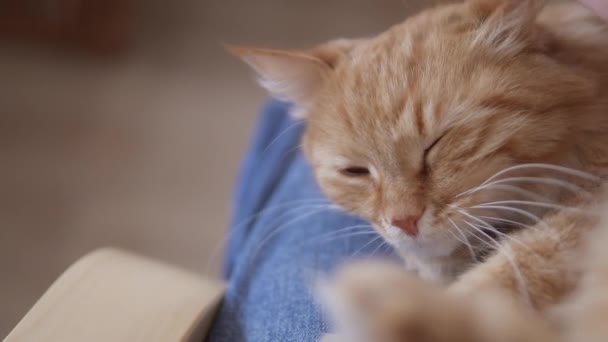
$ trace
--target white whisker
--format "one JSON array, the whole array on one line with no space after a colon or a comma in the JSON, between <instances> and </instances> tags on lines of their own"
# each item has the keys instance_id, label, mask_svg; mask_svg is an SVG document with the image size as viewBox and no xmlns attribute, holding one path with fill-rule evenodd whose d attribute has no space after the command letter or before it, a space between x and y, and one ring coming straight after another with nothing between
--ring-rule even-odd
<instances>
[{"instance_id":1,"label":"white whisker","mask_svg":"<svg viewBox=\"0 0 608 342\"><path fill-rule=\"evenodd\" d=\"M369 235L378 235L378 233L374 231L359 231L357 232L353 232L343 233L339 235L332 236L319 241L315 241L319 244L322 244L337 240L338 239L344 239L356 236Z\"/></svg>"},{"instance_id":2,"label":"white whisker","mask_svg":"<svg viewBox=\"0 0 608 342\"><path fill-rule=\"evenodd\" d=\"M489 183L493 180L509 172L518 170L535 169L544 169L554 171L568 175L577 177L594 182L601 182L601 178L586 172L563 166L543 163L529 163L525 164L521 164L506 168L498 172L488 179L480 185L485 185Z\"/></svg>"},{"instance_id":3,"label":"white whisker","mask_svg":"<svg viewBox=\"0 0 608 342\"><path fill-rule=\"evenodd\" d=\"M266 153L268 149L272 146L283 136L289 131L294 128L298 126L303 124L305 121L297 121L293 123L292 123L276 136L264 149L262 153Z\"/></svg>"},{"instance_id":4,"label":"white whisker","mask_svg":"<svg viewBox=\"0 0 608 342\"><path fill-rule=\"evenodd\" d=\"M497 189L514 193L531 198L536 200L543 201L551 201L548 198L537 194L531 191L523 189L517 186L505 184L486 184L488 185L479 186L477 191L485 190L490 189Z\"/></svg>"},{"instance_id":5,"label":"white whisker","mask_svg":"<svg viewBox=\"0 0 608 342\"><path fill-rule=\"evenodd\" d=\"M331 238L333 240L337 236L338 238L345 234L352 233L353 230L363 230L367 233L377 233L373 230L370 230L370 228L373 229L373 226L366 224L358 225L349 226L328 232L317 236L313 239L306 242L316 242L320 240L323 241L327 238Z\"/></svg>"},{"instance_id":6,"label":"white whisker","mask_svg":"<svg viewBox=\"0 0 608 342\"><path fill-rule=\"evenodd\" d=\"M243 225L248 223L252 220L259 217L267 212L291 206L296 206L295 207L286 209L287 210L306 207L309 205L329 205L330 203L328 199L322 198L316 199L306 199L296 200L290 201L269 207L259 211L243 219L232 227L232 229L237 228ZM294 205L302 204L298 206Z\"/></svg>"},{"instance_id":7,"label":"white whisker","mask_svg":"<svg viewBox=\"0 0 608 342\"><path fill-rule=\"evenodd\" d=\"M264 215L276 210L288 207L288 208L274 219L269 225L273 225L283 217L287 215L292 211L298 209L316 208L320 205L329 205L329 200L322 198L310 198L308 199L301 199L289 201L276 205L274 205L259 211L241 220L237 223L230 227L230 231L226 235L213 249L207 262L205 269L207 274L210 274L211 268L220 252L225 246L228 240L232 238L236 231L244 225L251 223L254 220Z\"/></svg>"},{"instance_id":8,"label":"white whisker","mask_svg":"<svg viewBox=\"0 0 608 342\"><path fill-rule=\"evenodd\" d=\"M296 207L287 209L283 212L279 214L275 217L270 222L265 225L268 226L274 226L284 218L290 216L292 211L296 210L309 209L323 209L331 207L335 207L334 209L338 210L337 206L330 205L329 203L320 203L318 204L306 204L300 205ZM239 226L235 226L233 229L238 227Z\"/></svg>"},{"instance_id":9,"label":"white whisker","mask_svg":"<svg viewBox=\"0 0 608 342\"><path fill-rule=\"evenodd\" d=\"M517 225L525 227L530 227L531 225L523 223L518 221L507 219L500 218L488 216L478 215L479 218L490 220L506 223Z\"/></svg>"},{"instance_id":10,"label":"white whisker","mask_svg":"<svg viewBox=\"0 0 608 342\"><path fill-rule=\"evenodd\" d=\"M326 211L340 209L334 205L329 205L321 209L317 209L307 213L298 216L284 223L276 228L266 236L263 240L259 242L257 246L251 255L250 262L254 261L264 245L274 237L287 228L291 227L291 223L292 224L307 218L313 215L321 213Z\"/></svg>"},{"instance_id":11,"label":"white whisker","mask_svg":"<svg viewBox=\"0 0 608 342\"><path fill-rule=\"evenodd\" d=\"M563 206L558 204L542 202L525 201L517 200L505 200L503 201L499 201L484 203L474 206L478 208L487 206L507 204L516 204L532 206L545 208L550 209L555 209L559 210L580 212L585 213L589 211L583 209L571 207Z\"/></svg>"},{"instance_id":12,"label":"white whisker","mask_svg":"<svg viewBox=\"0 0 608 342\"><path fill-rule=\"evenodd\" d=\"M484 225L480 228L484 228L501 236L521 245L523 247L529 250L531 249L529 246L514 237L500 231L493 226L488 223L484 220L469 213L463 210L459 210L460 213Z\"/></svg>"},{"instance_id":13,"label":"white whisker","mask_svg":"<svg viewBox=\"0 0 608 342\"><path fill-rule=\"evenodd\" d=\"M496 244L496 251L503 254L511 265L518 283L520 293L528 303L531 303L528 291L527 290L527 283L521 271L517 262L514 257L512 249L499 243L489 235L475 225L465 220L463 221L477 231L481 233L487 237ZM487 243L492 248L494 247L483 239L479 238L482 241ZM505 248L509 248L508 250Z\"/></svg>"},{"instance_id":14,"label":"white whisker","mask_svg":"<svg viewBox=\"0 0 608 342\"><path fill-rule=\"evenodd\" d=\"M354 252L353 255L353 256L357 256L361 252L368 246L372 244L379 239L383 238L382 236L378 234L379 235L375 238L369 241L361 247Z\"/></svg>"},{"instance_id":15,"label":"white whisker","mask_svg":"<svg viewBox=\"0 0 608 342\"><path fill-rule=\"evenodd\" d=\"M448 219L452 224L456 230L461 236L464 240L464 241L460 240L455 234L453 234L456 239L457 240L465 245L468 249L470 253L471 257L473 261L477 261L477 257L475 252L474 251L473 247L469 241L466 235L451 218L448 217ZM447 230L450 231L451 233L451 230Z\"/></svg>"},{"instance_id":16,"label":"white whisker","mask_svg":"<svg viewBox=\"0 0 608 342\"><path fill-rule=\"evenodd\" d=\"M526 217L533 220L537 223L543 225L546 229L550 230L550 227L539 217L524 210L517 208L504 206L492 205L487 205L489 206L479 207L474 206L470 208L473 209L490 209L503 210L512 212L517 213Z\"/></svg>"},{"instance_id":17,"label":"white whisker","mask_svg":"<svg viewBox=\"0 0 608 342\"><path fill-rule=\"evenodd\" d=\"M537 183L546 185L550 185L559 186L577 194L583 194L589 197L590 193L589 192L578 186L566 181L554 178L546 177L511 177L493 181L489 183L481 185L466 191L456 196L456 198L464 196L473 193L477 192L486 188L490 185L502 184L506 183L515 182L520 182Z\"/></svg>"},{"instance_id":18,"label":"white whisker","mask_svg":"<svg viewBox=\"0 0 608 342\"><path fill-rule=\"evenodd\" d=\"M376 255L379 252L380 248L387 247L392 248L384 239L381 244L374 249L370 255L372 257ZM382 238L382 236L379 237Z\"/></svg>"},{"instance_id":19,"label":"white whisker","mask_svg":"<svg viewBox=\"0 0 608 342\"><path fill-rule=\"evenodd\" d=\"M490 249L495 250L500 248L500 243L494 239L494 238L478 227L472 223L466 220L463 220L463 222L471 227L476 231L486 237L488 240L483 239L478 236L477 237L477 233L472 235L474 236L482 242L486 244ZM493 242L494 244L490 243L489 241Z\"/></svg>"}]
</instances>

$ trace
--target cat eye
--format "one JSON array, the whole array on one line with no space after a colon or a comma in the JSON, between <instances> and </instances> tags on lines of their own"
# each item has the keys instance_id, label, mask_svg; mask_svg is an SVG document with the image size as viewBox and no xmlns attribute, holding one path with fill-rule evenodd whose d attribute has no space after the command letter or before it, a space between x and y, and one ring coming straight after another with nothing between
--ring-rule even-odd
<instances>
[{"instance_id":1,"label":"cat eye","mask_svg":"<svg viewBox=\"0 0 608 342\"><path fill-rule=\"evenodd\" d=\"M423 171L426 172L427 172L429 167L428 164L428 156L430 152L440 141L446 134L443 134L438 138L430 145L424 150L423 161Z\"/></svg>"},{"instance_id":2,"label":"cat eye","mask_svg":"<svg viewBox=\"0 0 608 342\"><path fill-rule=\"evenodd\" d=\"M348 167L341 170L340 171L343 175L351 177L363 177L368 176L370 175L370 171L369 169L365 167L354 166L352 167Z\"/></svg>"},{"instance_id":3,"label":"cat eye","mask_svg":"<svg viewBox=\"0 0 608 342\"><path fill-rule=\"evenodd\" d=\"M429 153L438 143L445 135L443 135L438 138L428 147L424 150L424 155L426 160L426 157Z\"/></svg>"}]
</instances>

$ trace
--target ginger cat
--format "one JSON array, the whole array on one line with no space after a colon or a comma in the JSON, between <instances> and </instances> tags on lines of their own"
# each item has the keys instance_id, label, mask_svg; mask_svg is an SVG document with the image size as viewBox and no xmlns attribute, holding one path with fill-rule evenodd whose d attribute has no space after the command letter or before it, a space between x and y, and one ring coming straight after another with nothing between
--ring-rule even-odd
<instances>
[{"instance_id":1,"label":"ginger cat","mask_svg":"<svg viewBox=\"0 0 608 342\"><path fill-rule=\"evenodd\" d=\"M468 0L463 3L443 5L425 11L373 38L333 41L308 50L289 51L242 48L233 50L258 72L262 85L276 96L294 103L293 115L308 122L302 146L327 197L347 211L367 219L403 257L407 270L382 263L352 264L322 290L341 334L337 339L347 341L553 341L583 332L581 318L595 310L608 311L608 305L599 309L584 299L599 294L592 289L599 281L580 279L608 278L608 267L592 256L606 251L584 248L586 236L595 234L608 244L608 234L592 231L608 224L599 219L596 210L604 206L602 185L608 173L608 25L576 3L543 4L535 0ZM409 272L437 285L421 285ZM557 306L565 308L559 316L552 313ZM578 293L569 305L564 304L571 294ZM563 330L550 329L550 324L558 324ZM587 263L576 263L584 253ZM582 313L572 316L573 307Z\"/></svg>"}]
</instances>

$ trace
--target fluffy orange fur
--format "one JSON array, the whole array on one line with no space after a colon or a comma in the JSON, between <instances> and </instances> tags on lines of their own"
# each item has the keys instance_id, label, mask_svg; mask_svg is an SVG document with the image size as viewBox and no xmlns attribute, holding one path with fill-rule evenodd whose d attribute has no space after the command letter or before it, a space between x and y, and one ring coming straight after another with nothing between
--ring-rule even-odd
<instances>
[{"instance_id":1,"label":"fluffy orange fur","mask_svg":"<svg viewBox=\"0 0 608 342\"><path fill-rule=\"evenodd\" d=\"M329 288L333 289L327 297L342 329L367 341L420 341L548 341L557 338L540 318L574 292L582 279L593 278L592 272L604 271L597 278L608 277L608 271L590 261L588 269L574 262L584 251L583 240L599 223L593 213L608 166L608 25L578 4L562 3L545 6L534 0L469 0L463 3L438 6L423 12L371 39L332 41L309 50L287 51L260 49L234 49L260 76L262 84L277 96L295 103L293 114L308 121L303 145L321 186L329 198L346 210L369 220L403 256L409 270L432 282L449 285L446 294L419 284L400 269L380 264L358 264L344 271ZM419 217L417 235L409 236L391 223L405 217ZM587 313L592 312L591 305L570 305ZM501 303L496 313L486 304ZM593 296L591 289L577 297ZM579 319L565 314L566 321ZM595 287L600 280L583 286Z\"/></svg>"}]
</instances>

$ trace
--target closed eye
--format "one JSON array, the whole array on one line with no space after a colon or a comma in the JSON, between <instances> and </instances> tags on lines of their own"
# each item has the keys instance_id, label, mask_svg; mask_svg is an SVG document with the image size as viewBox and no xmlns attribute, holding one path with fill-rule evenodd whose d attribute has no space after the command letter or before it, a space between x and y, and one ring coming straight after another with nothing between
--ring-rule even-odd
<instances>
[{"instance_id":1,"label":"closed eye","mask_svg":"<svg viewBox=\"0 0 608 342\"><path fill-rule=\"evenodd\" d=\"M346 176L353 177L365 177L370 175L370 171L368 168L364 167L356 166L351 166L353 167L348 167L340 170L340 173Z\"/></svg>"},{"instance_id":2,"label":"closed eye","mask_svg":"<svg viewBox=\"0 0 608 342\"><path fill-rule=\"evenodd\" d=\"M424 153L425 159L428 154L438 143L445 135L443 135L438 138L430 145L425 149Z\"/></svg>"},{"instance_id":3,"label":"closed eye","mask_svg":"<svg viewBox=\"0 0 608 342\"><path fill-rule=\"evenodd\" d=\"M428 161L428 156L431 151L440 141L446 135L445 133L438 138L430 145L424 150L423 161L423 172L427 173L429 168Z\"/></svg>"}]
</instances>

